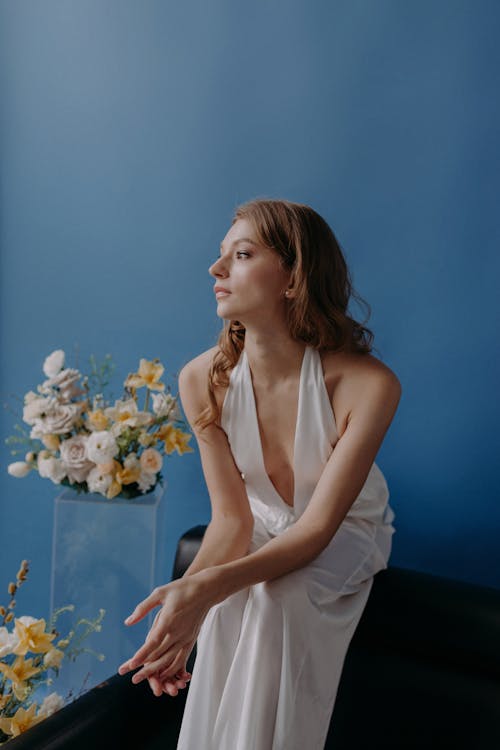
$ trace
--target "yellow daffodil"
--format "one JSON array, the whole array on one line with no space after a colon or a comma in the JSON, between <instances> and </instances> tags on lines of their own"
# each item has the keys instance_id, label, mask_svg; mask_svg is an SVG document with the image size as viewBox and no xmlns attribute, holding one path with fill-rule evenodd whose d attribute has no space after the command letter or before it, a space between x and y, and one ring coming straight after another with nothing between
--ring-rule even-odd
<instances>
[{"instance_id":1,"label":"yellow daffodil","mask_svg":"<svg viewBox=\"0 0 500 750\"><path fill-rule=\"evenodd\" d=\"M103 409L96 409L93 411L89 411L87 416L91 427L97 431L101 431L106 430L109 424L109 420L104 413Z\"/></svg>"},{"instance_id":2,"label":"yellow daffodil","mask_svg":"<svg viewBox=\"0 0 500 750\"><path fill-rule=\"evenodd\" d=\"M119 482L121 485L125 485L133 483L138 481L141 473L140 467L134 467L132 468L125 468L122 470L117 472L116 476L115 481Z\"/></svg>"},{"instance_id":3,"label":"yellow daffodil","mask_svg":"<svg viewBox=\"0 0 500 750\"><path fill-rule=\"evenodd\" d=\"M121 491L122 487L121 483L115 480L113 480L111 484L106 493L107 500L108 499L112 499L118 495Z\"/></svg>"},{"instance_id":4,"label":"yellow daffodil","mask_svg":"<svg viewBox=\"0 0 500 750\"><path fill-rule=\"evenodd\" d=\"M159 439L164 441L166 454L170 454L175 450L181 455L188 452L192 452L194 450L187 443L191 437L190 433L186 433L170 424L166 424L161 427L156 434Z\"/></svg>"},{"instance_id":5,"label":"yellow daffodil","mask_svg":"<svg viewBox=\"0 0 500 750\"><path fill-rule=\"evenodd\" d=\"M117 496L122 491L122 483L121 479L124 468L120 462L115 460L102 464L97 465L103 474L112 474L112 480L105 494L107 499L111 499ZM124 478L128 478L126 474Z\"/></svg>"},{"instance_id":6,"label":"yellow daffodil","mask_svg":"<svg viewBox=\"0 0 500 750\"><path fill-rule=\"evenodd\" d=\"M60 440L58 435L52 434L46 434L41 436L41 440L46 448L52 451L58 451L60 444Z\"/></svg>"},{"instance_id":7,"label":"yellow daffodil","mask_svg":"<svg viewBox=\"0 0 500 750\"><path fill-rule=\"evenodd\" d=\"M46 653L52 648L51 641L56 637L55 634L45 632L46 623L45 619L35 620L32 618L25 617L15 620L15 632L20 642L13 648L12 652L17 655L24 655L29 651L36 653Z\"/></svg>"},{"instance_id":8,"label":"yellow daffodil","mask_svg":"<svg viewBox=\"0 0 500 750\"><path fill-rule=\"evenodd\" d=\"M40 672L40 667L33 667L33 658L25 659L21 656L18 656L10 667L0 661L0 672L3 672L6 678L11 680L13 691L17 699L22 701L26 698L30 688L24 682L34 675Z\"/></svg>"},{"instance_id":9,"label":"yellow daffodil","mask_svg":"<svg viewBox=\"0 0 500 750\"><path fill-rule=\"evenodd\" d=\"M129 389L134 388L139 388L145 386L150 390L164 391L165 385L159 381L164 371L164 367L157 359L150 361L141 358L138 373L133 373L128 376L125 382L125 387Z\"/></svg>"},{"instance_id":10,"label":"yellow daffodil","mask_svg":"<svg viewBox=\"0 0 500 750\"><path fill-rule=\"evenodd\" d=\"M21 707L19 708L14 716L0 719L0 729L7 734L14 737L19 735L41 720L41 717L36 716L37 704L33 702L27 710Z\"/></svg>"},{"instance_id":11,"label":"yellow daffodil","mask_svg":"<svg viewBox=\"0 0 500 750\"><path fill-rule=\"evenodd\" d=\"M110 431L116 437L127 427L140 427L151 423L154 418L152 414L146 411L139 411L136 403L133 398L125 400L117 400L114 407L107 407L104 411L105 416L114 422Z\"/></svg>"}]
</instances>

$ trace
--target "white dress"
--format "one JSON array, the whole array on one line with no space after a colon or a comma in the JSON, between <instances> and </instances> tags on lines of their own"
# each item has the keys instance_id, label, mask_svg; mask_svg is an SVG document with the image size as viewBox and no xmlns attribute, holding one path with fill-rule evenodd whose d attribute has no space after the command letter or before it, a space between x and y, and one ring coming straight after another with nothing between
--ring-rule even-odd
<instances>
[{"instance_id":1,"label":"white dress","mask_svg":"<svg viewBox=\"0 0 500 750\"><path fill-rule=\"evenodd\" d=\"M363 488L328 546L310 564L271 581L261 582L233 594L210 609L199 632L196 657L177 746L178 750L323 750L347 650L368 598L375 573L387 567L391 550L394 514L388 502L388 487L381 471L374 462ZM303 513L338 438L334 416L325 385L320 355L313 347L306 347L301 368L294 452L294 507L287 504L276 490L265 469L250 370L245 350L233 369L223 405L221 424L229 439L232 453L244 480L255 523L250 552L256 550L289 527Z\"/></svg>"}]
</instances>

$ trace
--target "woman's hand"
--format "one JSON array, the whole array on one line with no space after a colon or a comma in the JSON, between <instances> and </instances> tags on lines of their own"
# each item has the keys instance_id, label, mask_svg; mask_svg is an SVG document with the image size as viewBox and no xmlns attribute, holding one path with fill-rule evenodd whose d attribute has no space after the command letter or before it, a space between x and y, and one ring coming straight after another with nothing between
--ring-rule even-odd
<instances>
[{"instance_id":1,"label":"woman's hand","mask_svg":"<svg viewBox=\"0 0 500 750\"><path fill-rule=\"evenodd\" d=\"M191 678L191 674L184 669L180 669L175 677L163 678L161 674L157 673L147 678L151 689L154 695L158 697L165 693L171 696L176 696L180 690L186 688L187 683Z\"/></svg>"},{"instance_id":2,"label":"woman's hand","mask_svg":"<svg viewBox=\"0 0 500 750\"><path fill-rule=\"evenodd\" d=\"M118 671L122 675L138 667L143 666L132 678L132 682L136 684L147 678L155 695L159 694L160 687L170 694L176 689L178 683L182 684L187 676L185 665L196 642L200 628L208 611L215 601L211 587L200 572L177 580L155 589L150 596L138 604L133 613L125 620L125 624L130 625L140 621L154 606L162 606L155 619L144 644L131 659L121 665ZM172 690L172 677L174 686Z\"/></svg>"},{"instance_id":3,"label":"woman's hand","mask_svg":"<svg viewBox=\"0 0 500 750\"><path fill-rule=\"evenodd\" d=\"M159 672L147 678L150 687L153 693L156 697L160 697L164 693L168 694L173 697L175 697L181 689L185 689L188 681L191 679L191 673L187 672L184 664L184 668L178 670L174 677L164 678ZM153 622L153 626L155 624L161 611L158 611ZM151 629L147 635L146 642L150 639Z\"/></svg>"}]
</instances>

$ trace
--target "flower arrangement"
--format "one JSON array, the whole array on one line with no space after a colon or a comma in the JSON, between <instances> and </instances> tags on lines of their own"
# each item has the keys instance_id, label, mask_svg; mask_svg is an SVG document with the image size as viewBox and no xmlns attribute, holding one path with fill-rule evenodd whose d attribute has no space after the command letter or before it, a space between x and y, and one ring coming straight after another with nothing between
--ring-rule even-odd
<instances>
[{"instance_id":1,"label":"flower arrangement","mask_svg":"<svg viewBox=\"0 0 500 750\"><path fill-rule=\"evenodd\" d=\"M101 622L105 612L102 608L96 620L80 619L66 637L60 639L60 634L55 628L56 621L63 611L73 611L75 606L69 605L55 611L48 626L45 620L26 616L15 619L16 593L27 577L29 566L28 561L23 560L14 582L9 582L8 589L10 600L6 606L0 604L0 745L56 712L72 698L71 693L65 697L53 692L46 696L40 704L34 700L36 690L43 685L51 685L54 679L47 675L52 670L57 676L63 659L75 660L82 651L93 652L101 662L104 656L80 645L91 632L101 630ZM7 626L12 623L13 627L10 631ZM81 626L84 630L76 631Z\"/></svg>"},{"instance_id":2,"label":"flower arrangement","mask_svg":"<svg viewBox=\"0 0 500 750\"><path fill-rule=\"evenodd\" d=\"M157 358L151 361L142 358L137 372L129 374L124 383L124 396L111 405L100 390L108 384L113 367L109 354L99 367L94 357L90 358L91 374L83 377L78 369L65 367L65 352L57 349L44 360L43 369L46 379L37 389L26 394L24 398L23 421L32 427L29 434L17 424L16 429L20 434L6 439L8 444L28 443L30 448L23 461L16 461L8 466L9 475L22 478L32 470L37 470L40 476L83 492L99 493L109 499L116 497L133 498L151 491L162 481L163 453L169 455L175 451L180 455L193 450L188 444L191 435L182 429L185 425L176 399L161 381L164 368ZM139 410L137 389L146 388L144 407ZM14 448L13 455L20 452Z\"/></svg>"}]
</instances>

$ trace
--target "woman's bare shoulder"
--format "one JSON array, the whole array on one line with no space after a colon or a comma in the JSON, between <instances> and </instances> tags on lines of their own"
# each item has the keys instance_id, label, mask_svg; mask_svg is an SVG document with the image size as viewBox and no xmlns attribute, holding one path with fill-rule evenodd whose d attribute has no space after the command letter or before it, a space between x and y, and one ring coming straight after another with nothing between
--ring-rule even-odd
<instances>
[{"instance_id":1,"label":"woman's bare shoulder","mask_svg":"<svg viewBox=\"0 0 500 750\"><path fill-rule=\"evenodd\" d=\"M339 437L343 434L355 409L363 402L365 398L375 393L384 393L384 399L398 401L401 394L401 385L397 376L388 366L372 354L364 354L352 352L324 352L321 356L326 387L337 422L337 426Z\"/></svg>"},{"instance_id":2,"label":"woman's bare shoulder","mask_svg":"<svg viewBox=\"0 0 500 750\"><path fill-rule=\"evenodd\" d=\"M214 356L219 347L214 346L195 357L186 363L179 372L178 379L180 396L183 402L187 398L201 406L201 402L205 402L209 370Z\"/></svg>"},{"instance_id":3,"label":"woman's bare shoulder","mask_svg":"<svg viewBox=\"0 0 500 750\"><path fill-rule=\"evenodd\" d=\"M183 379L184 381L188 380L192 382L198 380L206 380L206 378L214 356L218 350L218 346L214 346L201 353L186 363L182 368L179 374L179 380Z\"/></svg>"},{"instance_id":4,"label":"woman's bare shoulder","mask_svg":"<svg viewBox=\"0 0 500 750\"><path fill-rule=\"evenodd\" d=\"M372 354L365 354L354 352L337 352L325 351L321 356L325 377L352 381L371 380L375 378L384 378L390 381L399 382L395 373L384 363Z\"/></svg>"},{"instance_id":5,"label":"woman's bare shoulder","mask_svg":"<svg viewBox=\"0 0 500 750\"><path fill-rule=\"evenodd\" d=\"M193 424L193 420L199 413L205 409L208 403L208 397L207 393L209 372L214 356L219 350L219 346L214 346L200 354L185 364L181 370L178 377L180 397L185 411L191 424ZM220 410L224 395L225 389L220 386L214 386L214 395Z\"/></svg>"}]
</instances>

